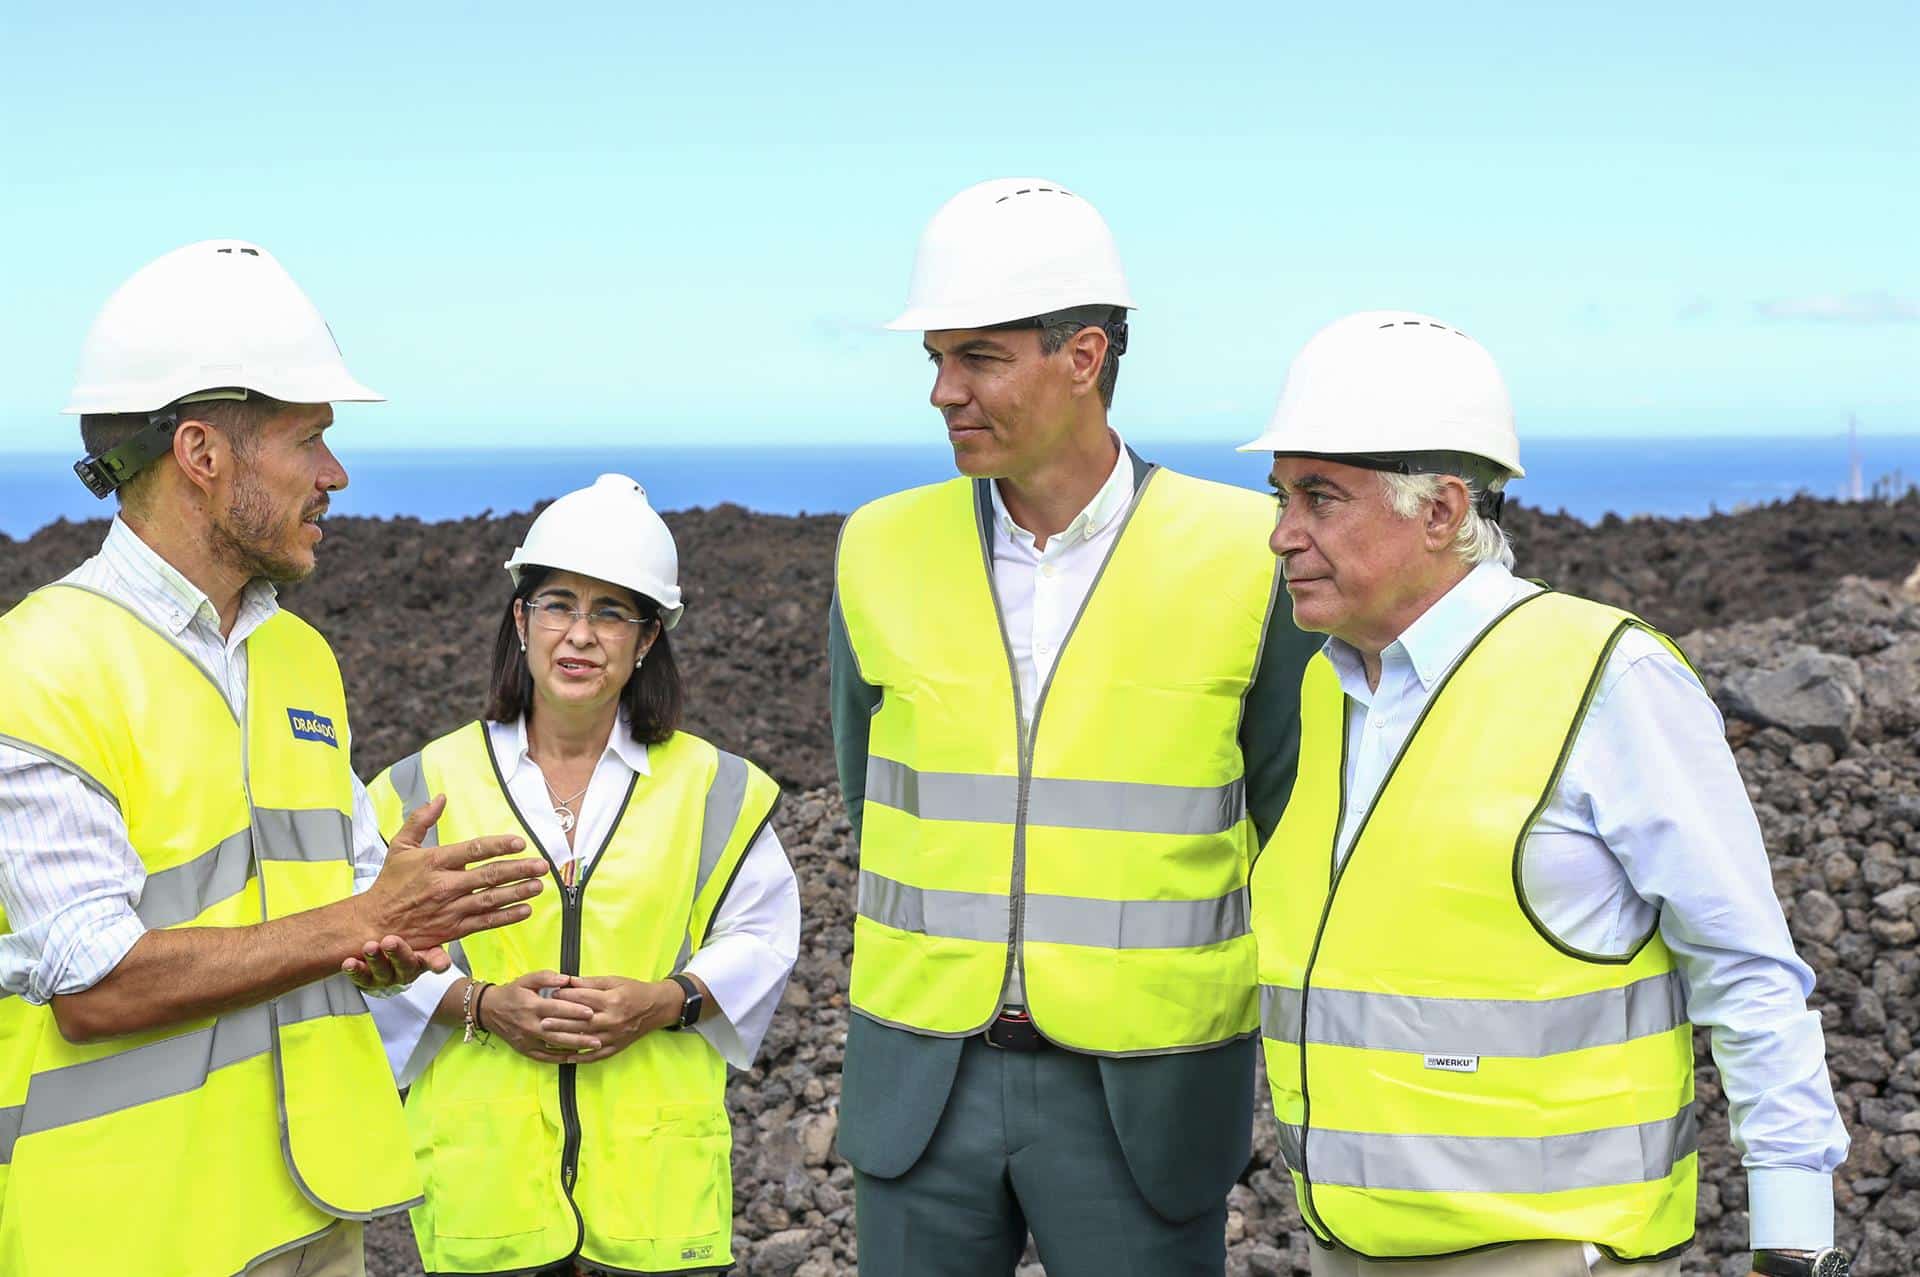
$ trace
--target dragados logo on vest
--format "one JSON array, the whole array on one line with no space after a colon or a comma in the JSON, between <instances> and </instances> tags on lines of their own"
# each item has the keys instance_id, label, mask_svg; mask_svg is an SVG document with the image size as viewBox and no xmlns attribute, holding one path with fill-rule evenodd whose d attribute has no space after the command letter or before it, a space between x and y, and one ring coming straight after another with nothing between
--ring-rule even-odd
<instances>
[{"instance_id":1,"label":"dragados logo on vest","mask_svg":"<svg viewBox=\"0 0 1920 1277\"><path fill-rule=\"evenodd\" d=\"M338 749L337 733L331 718L310 711L289 708L287 712L290 720L292 735L297 739L321 742Z\"/></svg>"}]
</instances>

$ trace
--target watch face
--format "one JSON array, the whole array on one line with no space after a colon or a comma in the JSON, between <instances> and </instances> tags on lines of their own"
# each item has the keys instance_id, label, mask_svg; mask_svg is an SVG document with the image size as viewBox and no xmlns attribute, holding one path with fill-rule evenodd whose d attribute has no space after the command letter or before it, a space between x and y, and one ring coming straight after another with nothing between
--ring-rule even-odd
<instances>
[{"instance_id":1,"label":"watch face","mask_svg":"<svg viewBox=\"0 0 1920 1277\"><path fill-rule=\"evenodd\" d=\"M1811 1271L1813 1277L1849 1277L1851 1270L1849 1257L1844 1252L1830 1249L1819 1254L1814 1260Z\"/></svg>"}]
</instances>

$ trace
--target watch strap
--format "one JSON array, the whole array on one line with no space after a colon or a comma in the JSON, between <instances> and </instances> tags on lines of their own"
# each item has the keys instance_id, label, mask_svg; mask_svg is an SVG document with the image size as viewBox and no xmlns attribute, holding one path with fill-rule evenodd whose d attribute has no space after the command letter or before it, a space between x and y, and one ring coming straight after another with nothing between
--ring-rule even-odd
<instances>
[{"instance_id":1,"label":"watch strap","mask_svg":"<svg viewBox=\"0 0 1920 1277\"><path fill-rule=\"evenodd\" d=\"M1777 1250L1754 1250L1752 1257L1753 1270L1768 1277L1846 1277L1851 1271L1850 1258L1846 1252L1833 1247L1828 1247L1807 1255L1788 1254Z\"/></svg>"},{"instance_id":2,"label":"watch strap","mask_svg":"<svg viewBox=\"0 0 1920 1277\"><path fill-rule=\"evenodd\" d=\"M690 1027L697 1022L704 1008L704 999L697 986L691 978L682 973L673 973L668 977L681 988L686 997L679 1017L673 1028L684 1029Z\"/></svg>"}]
</instances>

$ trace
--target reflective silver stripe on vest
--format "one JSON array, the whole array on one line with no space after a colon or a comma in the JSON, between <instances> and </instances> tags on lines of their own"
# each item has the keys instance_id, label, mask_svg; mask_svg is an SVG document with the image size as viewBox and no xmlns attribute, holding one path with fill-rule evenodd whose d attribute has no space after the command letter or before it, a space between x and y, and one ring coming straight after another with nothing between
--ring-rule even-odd
<instances>
[{"instance_id":1,"label":"reflective silver stripe on vest","mask_svg":"<svg viewBox=\"0 0 1920 1277\"><path fill-rule=\"evenodd\" d=\"M213 1071L260 1056L271 1049L272 1023L266 1003L220 1017L213 1025L110 1055L37 1074L31 1078L25 1104L0 1109L0 1164L10 1163L16 1139L198 1090ZM277 1015L282 1026L328 1017L366 1014L365 999L344 975L336 975L278 998Z\"/></svg>"},{"instance_id":2,"label":"reflective silver stripe on vest","mask_svg":"<svg viewBox=\"0 0 1920 1277\"><path fill-rule=\"evenodd\" d=\"M743 759L726 751L718 751L718 767L707 792L703 813L700 858L690 903L696 902L716 869L738 822L744 803L749 775L747 765ZM692 955L693 938L690 933L683 936L674 967L676 971L683 968Z\"/></svg>"},{"instance_id":3,"label":"reflective silver stripe on vest","mask_svg":"<svg viewBox=\"0 0 1920 1277\"><path fill-rule=\"evenodd\" d=\"M1400 1052L1514 1058L1538 1058L1595 1047L1615 1045L1672 1030L1686 1022L1685 988L1678 971L1650 976L1625 986L1546 1000L1447 999L1316 988L1308 1001L1307 1039L1310 1043ZM1261 992L1263 1034L1268 1038L1298 1046L1301 1027L1301 995L1298 989L1263 984Z\"/></svg>"},{"instance_id":4,"label":"reflective silver stripe on vest","mask_svg":"<svg viewBox=\"0 0 1920 1277\"><path fill-rule=\"evenodd\" d=\"M240 893L252 879L254 842L251 830L242 830L225 838L212 849L184 863L148 874L135 913L148 928L167 927L191 920L210 907ZM351 818L332 809L310 810L257 809L253 815L260 833L259 852L261 859L279 862L350 861Z\"/></svg>"},{"instance_id":5,"label":"reflective silver stripe on vest","mask_svg":"<svg viewBox=\"0 0 1920 1277\"><path fill-rule=\"evenodd\" d=\"M706 886L728 845L743 808L749 775L746 762L741 757L719 750L717 770L705 798L699 866L693 892L696 899Z\"/></svg>"},{"instance_id":6,"label":"reflective silver stripe on vest","mask_svg":"<svg viewBox=\"0 0 1920 1277\"><path fill-rule=\"evenodd\" d=\"M1365 1133L1312 1128L1308 1133L1304 1167L1314 1185L1389 1191L1522 1194L1550 1193L1666 1179L1675 1164L1697 1150L1697 1123L1691 1106L1674 1117L1648 1123L1542 1137L1474 1137ZM1289 1169L1303 1171L1300 1127L1281 1122L1279 1145Z\"/></svg>"},{"instance_id":7,"label":"reflective silver stripe on vest","mask_svg":"<svg viewBox=\"0 0 1920 1277\"><path fill-rule=\"evenodd\" d=\"M1028 893L1023 933L1026 941L1114 949L1153 949L1195 947L1229 941L1249 934L1246 891L1238 890L1220 898L1195 901L1136 900L1122 901ZM1004 944L1012 928L1011 900L1005 895L912 887L863 868L859 879L858 914L895 929L935 937Z\"/></svg>"},{"instance_id":8,"label":"reflective silver stripe on vest","mask_svg":"<svg viewBox=\"0 0 1920 1277\"><path fill-rule=\"evenodd\" d=\"M228 836L211 849L184 863L148 874L135 912L148 929L172 926L195 918L208 908L241 892L251 880L253 871L253 831L243 830ZM331 809L305 810L257 809L254 814L260 834L259 854L264 861L289 862L350 861L352 831L350 817Z\"/></svg>"},{"instance_id":9,"label":"reflective silver stripe on vest","mask_svg":"<svg viewBox=\"0 0 1920 1277\"><path fill-rule=\"evenodd\" d=\"M858 879L857 914L898 930L936 937L1005 945L1012 929L1011 899L1004 895L912 887L863 868Z\"/></svg>"},{"instance_id":10,"label":"reflective silver stripe on vest","mask_svg":"<svg viewBox=\"0 0 1920 1277\"><path fill-rule=\"evenodd\" d=\"M1249 934L1248 895L1242 888L1217 898L1191 901L1155 900L1120 901L1035 894L1026 896L1025 940L1115 949L1189 948L1227 942Z\"/></svg>"},{"instance_id":11,"label":"reflective silver stripe on vest","mask_svg":"<svg viewBox=\"0 0 1920 1277\"><path fill-rule=\"evenodd\" d=\"M181 864L147 874L135 912L148 929L162 928L189 921L213 904L239 894L253 877L252 830L244 829L225 838L211 850Z\"/></svg>"},{"instance_id":12,"label":"reflective silver stripe on vest","mask_svg":"<svg viewBox=\"0 0 1920 1277\"><path fill-rule=\"evenodd\" d=\"M432 800L425 780L422 754L417 752L394 764L390 770L389 778L401 802L403 819ZM426 832L420 845L426 847L438 846L438 824Z\"/></svg>"},{"instance_id":13,"label":"reflective silver stripe on vest","mask_svg":"<svg viewBox=\"0 0 1920 1277\"><path fill-rule=\"evenodd\" d=\"M1029 783L1027 815L1028 825L1121 832L1197 836L1218 834L1233 829L1246 815L1244 778L1220 786L1198 787L1037 777ZM1019 792L1018 777L917 771L897 761L871 755L866 776L866 799L925 819L1013 824L1016 816Z\"/></svg>"},{"instance_id":14,"label":"reflective silver stripe on vest","mask_svg":"<svg viewBox=\"0 0 1920 1277\"><path fill-rule=\"evenodd\" d=\"M335 809L285 809L255 808L254 819L260 838L256 854L263 861L320 863L335 860L351 863L352 831L351 816Z\"/></svg>"}]
</instances>

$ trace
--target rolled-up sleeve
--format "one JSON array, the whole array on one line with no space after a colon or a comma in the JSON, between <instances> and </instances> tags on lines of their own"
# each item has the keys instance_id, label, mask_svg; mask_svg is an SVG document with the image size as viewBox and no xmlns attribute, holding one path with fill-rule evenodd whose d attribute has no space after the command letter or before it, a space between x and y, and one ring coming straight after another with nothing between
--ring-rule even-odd
<instances>
[{"instance_id":1,"label":"rolled-up sleeve","mask_svg":"<svg viewBox=\"0 0 1920 1277\"><path fill-rule=\"evenodd\" d=\"M0 907L5 909L8 932L0 937L0 988L36 1004L91 988L115 968L146 931L135 911L145 883L145 869L132 845L117 805L106 793L71 770L26 750L0 743Z\"/></svg>"},{"instance_id":2,"label":"rolled-up sleeve","mask_svg":"<svg viewBox=\"0 0 1920 1277\"><path fill-rule=\"evenodd\" d=\"M1795 951L1775 889L1759 825L1725 736L1720 714L1690 670L1646 636L1623 642L1584 726L1566 781L1584 791L1596 829L1640 896L1660 910L1660 930L1687 984L1689 1019L1708 1028L1729 1107L1733 1139L1748 1174L1752 1246L1783 1249L1818 1248L1833 1238L1832 1174L1848 1152L1849 1140L1831 1092L1820 1016L1807 1006L1815 976Z\"/></svg>"},{"instance_id":3,"label":"rolled-up sleeve","mask_svg":"<svg viewBox=\"0 0 1920 1277\"><path fill-rule=\"evenodd\" d=\"M732 1067L750 1068L778 1008L797 957L800 920L799 894L795 875L777 835L770 825L761 830L743 858L738 874L716 911L711 935L686 964L686 971L700 977L711 991L718 1012L697 1024L698 1030Z\"/></svg>"}]
</instances>

